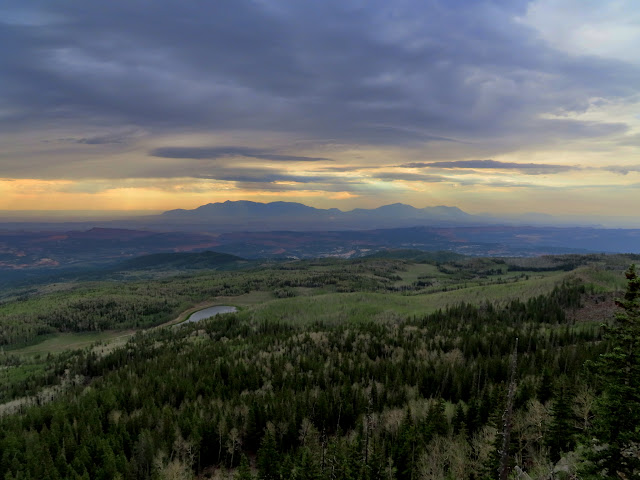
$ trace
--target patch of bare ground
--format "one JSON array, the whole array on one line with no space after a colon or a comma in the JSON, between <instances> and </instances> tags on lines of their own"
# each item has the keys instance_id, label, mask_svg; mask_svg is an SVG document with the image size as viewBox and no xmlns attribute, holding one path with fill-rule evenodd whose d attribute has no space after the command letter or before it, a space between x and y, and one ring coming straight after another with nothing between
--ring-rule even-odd
<instances>
[{"instance_id":1,"label":"patch of bare ground","mask_svg":"<svg viewBox=\"0 0 640 480\"><path fill-rule=\"evenodd\" d=\"M615 303L615 295L612 291L605 293L597 293L584 296L582 300L582 308L568 311L568 319L577 322L589 323L598 322L603 323L612 320L617 310Z\"/></svg>"}]
</instances>

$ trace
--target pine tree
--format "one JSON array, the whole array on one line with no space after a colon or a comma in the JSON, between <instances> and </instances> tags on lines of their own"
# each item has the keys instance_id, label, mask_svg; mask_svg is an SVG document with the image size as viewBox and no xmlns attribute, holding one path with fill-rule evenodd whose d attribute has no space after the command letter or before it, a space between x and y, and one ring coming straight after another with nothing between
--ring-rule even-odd
<instances>
[{"instance_id":1,"label":"pine tree","mask_svg":"<svg viewBox=\"0 0 640 480\"><path fill-rule=\"evenodd\" d=\"M635 265L631 265L626 274L628 284L624 298L616 300L616 305L623 310L617 314L614 325L604 327L606 335L612 343L612 349L590 365L600 383L603 392L596 404L593 433L595 437L589 457L593 462L591 471L600 478L640 478L640 279L637 275Z\"/></svg>"},{"instance_id":2,"label":"pine tree","mask_svg":"<svg viewBox=\"0 0 640 480\"><path fill-rule=\"evenodd\" d=\"M399 480L407 480L412 478L415 465L416 455L415 453L417 440L416 435L417 432L412 420L410 410L407 408L404 420L398 433L398 439L394 446L393 451L394 464L398 465L398 469L397 476Z\"/></svg>"},{"instance_id":3,"label":"pine tree","mask_svg":"<svg viewBox=\"0 0 640 480\"><path fill-rule=\"evenodd\" d=\"M280 455L277 450L275 438L271 429L267 428L260 447L257 458L258 474L258 478L261 480L275 480L279 478L279 473L281 461Z\"/></svg>"},{"instance_id":4,"label":"pine tree","mask_svg":"<svg viewBox=\"0 0 640 480\"><path fill-rule=\"evenodd\" d=\"M247 457L243 454L241 457L240 464L234 476L234 480L253 480L254 478L251 472L249 464Z\"/></svg>"},{"instance_id":5,"label":"pine tree","mask_svg":"<svg viewBox=\"0 0 640 480\"><path fill-rule=\"evenodd\" d=\"M298 478L301 480L319 480L322 476L318 462L313 458L312 454L308 448L303 448L301 458L299 464L299 471Z\"/></svg>"},{"instance_id":6,"label":"pine tree","mask_svg":"<svg viewBox=\"0 0 640 480\"><path fill-rule=\"evenodd\" d=\"M549 430L545 440L550 450L550 458L555 463L559 461L561 457L561 453L571 451L575 445L575 423L571 400L567 387L561 385L553 401L552 412L552 420L549 426Z\"/></svg>"},{"instance_id":7,"label":"pine tree","mask_svg":"<svg viewBox=\"0 0 640 480\"><path fill-rule=\"evenodd\" d=\"M553 378L551 372L549 368L544 368L542 376L537 391L537 397L539 401L543 404L547 402L551 397L553 393Z\"/></svg>"},{"instance_id":8,"label":"pine tree","mask_svg":"<svg viewBox=\"0 0 640 480\"><path fill-rule=\"evenodd\" d=\"M453 434L457 434L466 427L465 422L465 414L464 409L461 403L458 403L456 407L455 414L452 422Z\"/></svg>"}]
</instances>

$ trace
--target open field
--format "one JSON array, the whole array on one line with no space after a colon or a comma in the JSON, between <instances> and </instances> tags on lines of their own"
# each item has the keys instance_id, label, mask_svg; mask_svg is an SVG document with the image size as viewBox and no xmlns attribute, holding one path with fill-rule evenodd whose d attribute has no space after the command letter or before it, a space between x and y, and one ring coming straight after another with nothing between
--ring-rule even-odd
<instances>
[{"instance_id":1,"label":"open field","mask_svg":"<svg viewBox=\"0 0 640 480\"><path fill-rule=\"evenodd\" d=\"M57 333L36 344L8 351L13 354L24 356L45 356L48 354L54 354L69 350L83 349L97 342L109 342L123 338L128 338L134 334L136 330L107 330L109 331L97 332Z\"/></svg>"},{"instance_id":2,"label":"open field","mask_svg":"<svg viewBox=\"0 0 640 480\"><path fill-rule=\"evenodd\" d=\"M293 324L308 323L316 321L335 323L346 321L363 321L378 317L383 318L422 315L464 302L479 304L487 302L504 302L514 299L523 300L549 292L559 283L572 277L572 273L562 272L549 273L510 283L465 287L461 285L453 290L430 293L413 293L409 294L368 292L331 293L272 300L245 310L240 315L257 320L277 320L289 322Z\"/></svg>"}]
</instances>

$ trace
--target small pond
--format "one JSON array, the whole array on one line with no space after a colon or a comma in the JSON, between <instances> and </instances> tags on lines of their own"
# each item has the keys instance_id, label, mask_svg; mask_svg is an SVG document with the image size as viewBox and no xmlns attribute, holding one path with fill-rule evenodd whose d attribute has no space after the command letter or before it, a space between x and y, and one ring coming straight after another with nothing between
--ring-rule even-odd
<instances>
[{"instance_id":1,"label":"small pond","mask_svg":"<svg viewBox=\"0 0 640 480\"><path fill-rule=\"evenodd\" d=\"M196 322L218 315L218 314L233 313L237 311L237 308L233 306L215 306L207 308L195 312L183 323Z\"/></svg>"}]
</instances>

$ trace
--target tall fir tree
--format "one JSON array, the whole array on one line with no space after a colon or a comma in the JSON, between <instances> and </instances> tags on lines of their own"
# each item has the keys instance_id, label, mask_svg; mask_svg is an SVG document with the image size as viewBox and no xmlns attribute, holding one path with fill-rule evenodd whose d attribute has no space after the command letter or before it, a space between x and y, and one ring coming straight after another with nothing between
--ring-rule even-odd
<instances>
[{"instance_id":1,"label":"tall fir tree","mask_svg":"<svg viewBox=\"0 0 640 480\"><path fill-rule=\"evenodd\" d=\"M552 418L547 435L546 434L545 442L549 448L551 461L555 463L559 461L563 453L570 452L575 446L575 432L576 434L575 420L572 408L572 397L570 394L568 386L564 384L567 380L566 378L561 381L563 384L558 387L553 399L551 414Z\"/></svg>"},{"instance_id":2,"label":"tall fir tree","mask_svg":"<svg viewBox=\"0 0 640 480\"><path fill-rule=\"evenodd\" d=\"M274 435L271 429L267 428L259 449L257 455L258 479L263 480L276 480L280 478L281 456L277 448Z\"/></svg>"},{"instance_id":3,"label":"tall fir tree","mask_svg":"<svg viewBox=\"0 0 640 480\"><path fill-rule=\"evenodd\" d=\"M240 464L234 475L234 480L253 480L254 478L251 471L247 457L243 454L241 457Z\"/></svg>"},{"instance_id":4,"label":"tall fir tree","mask_svg":"<svg viewBox=\"0 0 640 480\"><path fill-rule=\"evenodd\" d=\"M591 364L602 389L602 394L596 403L592 443L588 458L593 462L589 471L597 478L618 479L629 479L640 478L640 282L635 265L631 265L626 274L628 284L624 297L615 302L622 310L617 314L614 324L604 326L606 334L612 345L610 351Z\"/></svg>"}]
</instances>

